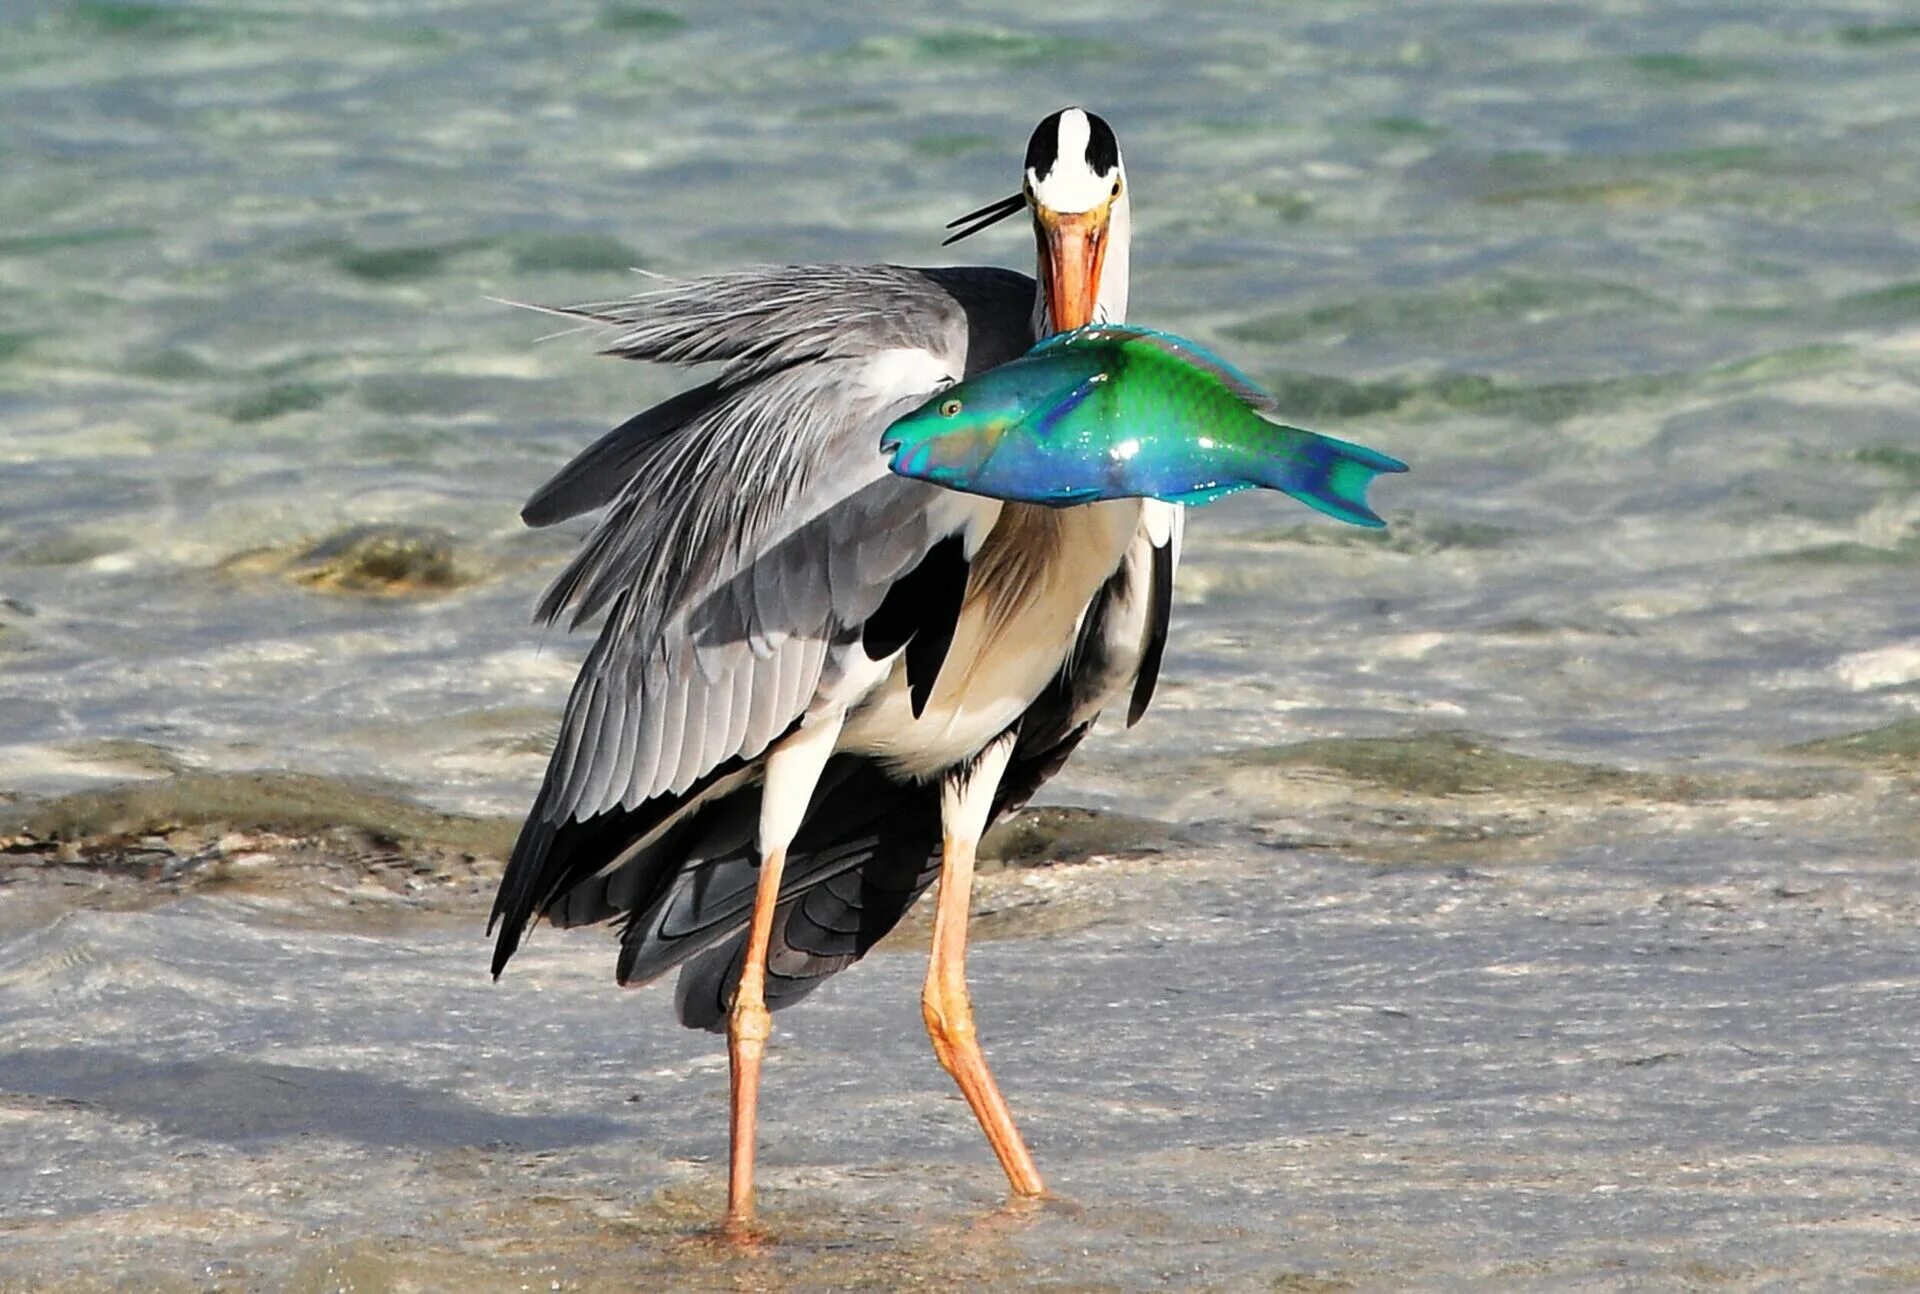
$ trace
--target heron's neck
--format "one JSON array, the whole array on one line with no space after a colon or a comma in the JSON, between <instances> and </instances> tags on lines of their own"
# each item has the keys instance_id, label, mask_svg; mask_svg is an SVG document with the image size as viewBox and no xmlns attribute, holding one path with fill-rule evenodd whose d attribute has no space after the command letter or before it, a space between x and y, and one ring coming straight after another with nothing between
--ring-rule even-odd
<instances>
[{"instance_id":1,"label":"heron's neck","mask_svg":"<svg viewBox=\"0 0 1920 1294\"><path fill-rule=\"evenodd\" d=\"M1114 203L1110 220L1108 243L1103 261L1101 280L1096 297L1095 320L1105 322L1123 322L1127 316L1130 267L1129 261L1131 237L1130 202L1125 195Z\"/></svg>"}]
</instances>

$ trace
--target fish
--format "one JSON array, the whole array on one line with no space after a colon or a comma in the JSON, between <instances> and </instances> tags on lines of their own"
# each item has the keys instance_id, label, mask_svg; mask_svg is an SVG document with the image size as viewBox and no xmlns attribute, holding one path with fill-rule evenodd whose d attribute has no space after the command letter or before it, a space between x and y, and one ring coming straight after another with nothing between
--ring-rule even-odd
<instances>
[{"instance_id":1,"label":"fish","mask_svg":"<svg viewBox=\"0 0 1920 1294\"><path fill-rule=\"evenodd\" d=\"M1225 360L1199 344L1173 334L1132 325L1096 323L1046 338L1022 356L948 387L886 427L880 441L892 472L960 491L1006 500L1060 506L1135 496L1196 505L1253 487L1278 490L1331 517L1376 529L1386 523L1367 503L1367 490L1377 475L1407 471L1405 463L1361 445L1271 421L1260 415L1277 407L1273 396Z\"/></svg>"}]
</instances>

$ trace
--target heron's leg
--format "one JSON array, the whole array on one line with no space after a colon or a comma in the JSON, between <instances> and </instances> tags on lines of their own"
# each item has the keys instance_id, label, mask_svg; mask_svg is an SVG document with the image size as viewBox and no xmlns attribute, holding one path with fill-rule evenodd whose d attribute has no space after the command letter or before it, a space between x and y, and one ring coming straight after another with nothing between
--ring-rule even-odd
<instances>
[{"instance_id":1,"label":"heron's leg","mask_svg":"<svg viewBox=\"0 0 1920 1294\"><path fill-rule=\"evenodd\" d=\"M786 852L798 831L823 768L837 741L843 716L837 714L799 728L774 748L765 765L758 843L761 854L760 870L741 973L728 1018L731 1090L729 1198L726 1223L728 1230L744 1231L754 1214L753 1184L760 1071L771 1022L764 995L767 960Z\"/></svg>"},{"instance_id":2,"label":"heron's leg","mask_svg":"<svg viewBox=\"0 0 1920 1294\"><path fill-rule=\"evenodd\" d=\"M727 1221L730 1226L745 1224L752 1219L754 1203L753 1184L760 1071L766 1040L770 1034L770 1016L764 1001L765 964L784 860L784 849L763 854L742 971L728 1019L728 1041L730 1068L730 1161Z\"/></svg>"},{"instance_id":3,"label":"heron's leg","mask_svg":"<svg viewBox=\"0 0 1920 1294\"><path fill-rule=\"evenodd\" d=\"M976 848L990 814L993 798L1014 744L1010 733L986 748L972 766L948 781L943 792L943 857L932 936L932 948L922 999L924 1019L938 1060L956 1082L980 1124L1016 1195L1030 1197L1044 1194L1044 1184L987 1065L978 1042L965 975L966 936Z\"/></svg>"}]
</instances>

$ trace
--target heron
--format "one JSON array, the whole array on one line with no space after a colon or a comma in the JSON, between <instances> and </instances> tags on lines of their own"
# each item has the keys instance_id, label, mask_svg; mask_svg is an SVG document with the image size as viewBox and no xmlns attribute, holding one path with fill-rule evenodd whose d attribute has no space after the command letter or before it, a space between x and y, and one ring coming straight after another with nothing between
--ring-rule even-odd
<instances>
[{"instance_id":1,"label":"heron","mask_svg":"<svg viewBox=\"0 0 1920 1294\"><path fill-rule=\"evenodd\" d=\"M727 1033L730 1074L729 1190L723 1233L751 1233L758 1097L771 1016L859 959L938 881L921 1011L936 1055L971 1107L1016 1197L1043 1196L1046 1187L978 1043L965 970L969 900L980 837L1058 771L1104 709L1125 697L1129 725L1146 711L1159 671L1183 529L1179 506L1131 498L1059 508L992 500L890 475L879 447L882 430L949 384L1014 358L1051 333L1125 318L1131 200L1116 134L1099 115L1071 106L1041 120L1028 142L1020 192L952 221L950 243L1025 211L1036 235L1036 276L988 267L915 268L888 264L763 266L664 281L632 298L557 310L611 331L605 354L679 365L719 365L709 378L622 423L572 460L529 499L522 519L539 527L598 511L597 522L536 606L541 623L602 624L572 689L546 773L504 872L490 921L496 978L537 918L562 927L621 921L616 980L635 986L680 966L675 1008L684 1026Z\"/></svg>"}]
</instances>

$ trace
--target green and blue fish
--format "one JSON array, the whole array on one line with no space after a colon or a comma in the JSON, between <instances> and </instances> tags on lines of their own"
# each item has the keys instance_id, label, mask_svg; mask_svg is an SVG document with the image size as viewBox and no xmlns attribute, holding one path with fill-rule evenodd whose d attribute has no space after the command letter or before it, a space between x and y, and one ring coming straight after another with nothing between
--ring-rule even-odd
<instances>
[{"instance_id":1,"label":"green and blue fish","mask_svg":"<svg viewBox=\"0 0 1920 1294\"><path fill-rule=\"evenodd\" d=\"M1275 488L1339 520L1373 528L1385 525L1364 497L1375 475L1406 471L1405 464L1368 448L1266 420L1256 411L1274 408L1274 399L1232 365L1197 344L1164 332L1117 324L1095 324L1045 339L1024 356L948 388L886 429L880 445L895 473L967 492L1008 500L1063 506L1103 499L1144 496L1192 505L1251 487Z\"/></svg>"}]
</instances>

